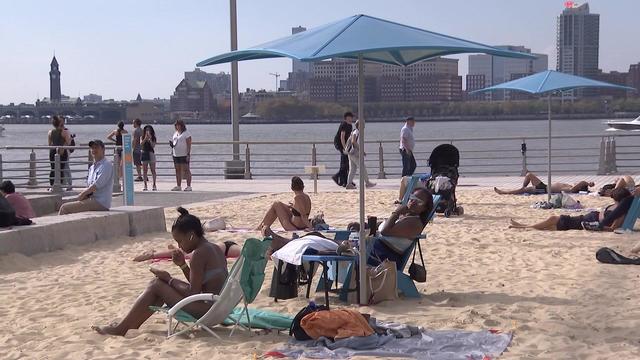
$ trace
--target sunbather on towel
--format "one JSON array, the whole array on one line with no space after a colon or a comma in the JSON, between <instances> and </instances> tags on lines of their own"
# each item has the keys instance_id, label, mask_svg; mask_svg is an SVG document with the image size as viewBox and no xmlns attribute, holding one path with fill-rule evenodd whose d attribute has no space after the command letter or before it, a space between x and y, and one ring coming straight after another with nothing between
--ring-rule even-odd
<instances>
[{"instance_id":1,"label":"sunbather on towel","mask_svg":"<svg viewBox=\"0 0 640 360\"><path fill-rule=\"evenodd\" d=\"M502 195L516 195L528 193L530 194L541 193L548 193L547 185L540 180L535 174L528 172L525 177L521 188L513 190L502 190L494 187L495 192ZM596 185L592 182L580 181L573 185L565 183L551 183L551 193L569 192L567 193L578 193L582 191L589 191L589 187Z\"/></svg>"},{"instance_id":2,"label":"sunbather on towel","mask_svg":"<svg viewBox=\"0 0 640 360\"><path fill-rule=\"evenodd\" d=\"M147 251L133 258L133 261L140 262L149 260L166 259L172 259L174 251L183 251L172 245L168 245L168 251L154 251L156 250ZM240 245L232 241L225 241L221 243L217 242L213 244L219 247L224 254L226 258L235 258L239 257L242 249ZM190 258L191 254L184 254L185 258Z\"/></svg>"},{"instance_id":3,"label":"sunbather on towel","mask_svg":"<svg viewBox=\"0 0 640 360\"><path fill-rule=\"evenodd\" d=\"M621 226L624 220L627 210L623 212L616 212L617 207L618 209L624 201L632 196L630 192L626 189L615 189L610 196L614 199L615 203L607 206L601 211L593 211L586 214L577 216L559 215L554 215L543 221L532 225L526 225L515 221L511 218L509 228L529 228L539 230L563 231L568 230L584 230L583 223L600 222L615 212L618 214L616 219L608 226L603 227L601 230L608 231L612 231Z\"/></svg>"},{"instance_id":4,"label":"sunbather on towel","mask_svg":"<svg viewBox=\"0 0 640 360\"><path fill-rule=\"evenodd\" d=\"M185 209L180 207L178 211L180 215L172 226L172 235L181 250L173 252L173 262L182 269L184 275L189 282L186 282L173 278L168 272L153 268L149 269L155 276L147 288L136 300L130 311L119 323L106 326L92 326L92 329L101 334L124 336L129 329L138 329L153 313L148 306L174 305L186 297L200 293L210 293L219 294L228 275L226 259L222 250L217 246L207 241L204 237L204 232L199 218L190 214ZM209 309L212 303L203 301L189 304L182 309L195 317L202 317ZM189 265L185 262L184 253L193 253Z\"/></svg>"},{"instance_id":5,"label":"sunbather on towel","mask_svg":"<svg viewBox=\"0 0 640 360\"><path fill-rule=\"evenodd\" d=\"M429 220L429 215L433 208L433 197L429 190L421 188L413 191L409 198L407 205L400 205L381 226L380 233L381 236L374 238L373 248L368 260L369 265L375 266L386 259L393 261L398 262L403 254L411 245L423 230Z\"/></svg>"},{"instance_id":6,"label":"sunbather on towel","mask_svg":"<svg viewBox=\"0 0 640 360\"><path fill-rule=\"evenodd\" d=\"M615 179L614 183L605 185L600 189L599 194L602 196L610 196L612 191L619 188L625 188L632 192L637 188L634 178L628 175Z\"/></svg>"},{"instance_id":7,"label":"sunbather on towel","mask_svg":"<svg viewBox=\"0 0 640 360\"><path fill-rule=\"evenodd\" d=\"M312 228L309 218L312 206L310 197L304 193L304 183L301 178L296 176L291 179L291 189L294 193L294 198L293 203L285 204L279 201L274 202L265 215L261 223L257 226L256 230L261 230L264 228L268 228L277 220L279 220L284 229L288 231L303 230Z\"/></svg>"}]
</instances>

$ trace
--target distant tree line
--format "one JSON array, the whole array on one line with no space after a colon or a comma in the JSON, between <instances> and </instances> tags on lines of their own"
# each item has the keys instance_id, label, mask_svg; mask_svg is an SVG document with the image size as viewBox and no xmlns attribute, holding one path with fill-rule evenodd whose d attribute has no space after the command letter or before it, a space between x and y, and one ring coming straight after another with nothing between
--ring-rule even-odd
<instances>
[{"instance_id":1,"label":"distant tree line","mask_svg":"<svg viewBox=\"0 0 640 360\"><path fill-rule=\"evenodd\" d=\"M485 116L534 115L547 114L547 101L542 99L503 101L488 102L484 101L447 102L389 102L369 103L365 104L365 116L371 118L399 118L409 115L421 117L438 116ZM310 102L291 97L268 100L257 104L255 112L261 117L267 119L315 119L340 118L345 111L357 111L357 104L342 104L322 102ZM572 101L568 100L553 99L552 110L554 114L610 114L616 112L640 112L640 98L632 98L609 100L596 98Z\"/></svg>"}]
</instances>

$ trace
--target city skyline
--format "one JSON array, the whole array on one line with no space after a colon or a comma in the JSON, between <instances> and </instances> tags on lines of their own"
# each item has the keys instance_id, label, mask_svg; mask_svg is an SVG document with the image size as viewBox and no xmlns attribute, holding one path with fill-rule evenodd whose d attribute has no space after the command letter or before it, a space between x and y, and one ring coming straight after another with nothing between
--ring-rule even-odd
<instances>
[{"instance_id":1,"label":"city skyline","mask_svg":"<svg viewBox=\"0 0 640 360\"><path fill-rule=\"evenodd\" d=\"M57 5L15 2L6 4L0 17L0 37L4 45L5 55L0 60L0 104L27 102L32 103L49 95L48 66L55 50L62 74L62 94L75 97L93 93L119 100L132 100L140 93L144 98L169 98L184 72L193 70L197 61L229 50L228 1L179 3L146 0L130 3L115 1L107 3L91 3L68 1ZM401 8L388 8L384 2L353 1L348 6L332 0L317 4L312 3L299 10L294 1L272 1L269 5L238 3L239 48L290 35L292 27L301 26L311 28L355 13L363 13L447 34L494 45L522 45L555 60L556 18L563 8L563 1L546 1L527 7L525 1L490 0L458 6L431 1L409 1ZM600 14L600 68L604 71L627 71L629 64L640 62L640 48L627 46L617 38L633 38L640 33L633 25L633 15L640 10L640 1L620 0L615 4L602 0L593 0L589 2L592 12ZM241 63L239 73L240 89L251 88L273 90L273 78L269 72L284 74L291 70L291 60L278 59L256 62ZM453 56L459 59L459 74L464 77L467 73L467 56ZM202 68L208 72L230 71L228 64Z\"/></svg>"}]
</instances>

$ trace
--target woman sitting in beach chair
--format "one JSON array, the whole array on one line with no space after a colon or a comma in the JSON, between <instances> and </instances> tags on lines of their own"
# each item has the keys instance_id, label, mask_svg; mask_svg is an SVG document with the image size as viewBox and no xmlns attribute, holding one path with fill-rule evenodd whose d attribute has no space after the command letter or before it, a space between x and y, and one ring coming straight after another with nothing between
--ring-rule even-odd
<instances>
[{"instance_id":1,"label":"woman sitting in beach chair","mask_svg":"<svg viewBox=\"0 0 640 360\"><path fill-rule=\"evenodd\" d=\"M548 190L547 185L540 180L534 173L528 172L525 177L521 188L513 190L501 190L494 186L494 191L499 194L504 195L536 194L546 194ZM565 183L551 183L551 193L559 193L563 192L572 193L578 193L583 191L588 192L590 187L596 186L593 182L580 181L573 185Z\"/></svg>"},{"instance_id":2,"label":"woman sitting in beach chair","mask_svg":"<svg viewBox=\"0 0 640 360\"><path fill-rule=\"evenodd\" d=\"M128 330L139 328L153 313L148 306L160 306L164 304L172 306L188 296L205 292L219 294L227 278L227 263L222 250L217 246L207 241L204 237L204 232L199 218L190 214L182 207L177 209L180 214L172 226L172 235L182 251L173 251L173 261L175 265L180 267L188 282L181 281L172 277L168 272L157 269L149 269L155 276L147 288L136 300L132 308L128 313L119 323L106 326L92 326L94 330L101 334L124 336ZM189 304L182 309L198 319L208 311L212 304L204 301ZM185 262L184 253L193 253L189 265Z\"/></svg>"},{"instance_id":3,"label":"woman sitting in beach chair","mask_svg":"<svg viewBox=\"0 0 640 360\"><path fill-rule=\"evenodd\" d=\"M367 262L370 266L376 266L386 259L398 263L402 256L420 234L429 221L429 217L433 208L433 197L428 189L420 188L413 191L406 205L399 205L389 218L381 224L380 231L380 236L374 238L373 246Z\"/></svg>"},{"instance_id":4,"label":"woman sitting in beach chair","mask_svg":"<svg viewBox=\"0 0 640 360\"><path fill-rule=\"evenodd\" d=\"M310 197L304 193L304 183L301 178L296 176L291 179L291 189L294 193L293 203L285 204L279 201L274 202L265 215L262 221L256 228L256 230L261 230L264 228L269 228L278 219L285 231L294 231L298 230L311 229L311 224L309 218L312 206Z\"/></svg>"},{"instance_id":5,"label":"woman sitting in beach chair","mask_svg":"<svg viewBox=\"0 0 640 360\"><path fill-rule=\"evenodd\" d=\"M554 215L543 221L532 225L526 225L510 219L510 223L509 228L518 228L523 229L527 228L539 230L561 231L572 230L585 230L585 224L602 221L615 211L618 217L612 221L611 225L600 228L604 231L612 231L621 226L627 211L621 212L615 210L626 200L632 196L630 192L626 189L615 189L611 195L615 203L607 206L601 211L593 211L586 214L577 216L561 215Z\"/></svg>"}]
</instances>

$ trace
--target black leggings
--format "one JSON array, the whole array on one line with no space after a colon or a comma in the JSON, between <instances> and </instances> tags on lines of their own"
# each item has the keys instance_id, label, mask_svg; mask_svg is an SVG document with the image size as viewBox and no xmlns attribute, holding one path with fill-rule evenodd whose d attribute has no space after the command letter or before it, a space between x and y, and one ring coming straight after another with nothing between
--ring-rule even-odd
<instances>
[{"instance_id":1,"label":"black leggings","mask_svg":"<svg viewBox=\"0 0 640 360\"><path fill-rule=\"evenodd\" d=\"M56 149L50 149L49 158L51 169L49 176L49 182L51 186L54 184L55 170L55 159ZM60 155L60 180L62 185L64 178L64 169L68 166L67 161L69 156L67 151L64 151L62 155Z\"/></svg>"}]
</instances>

